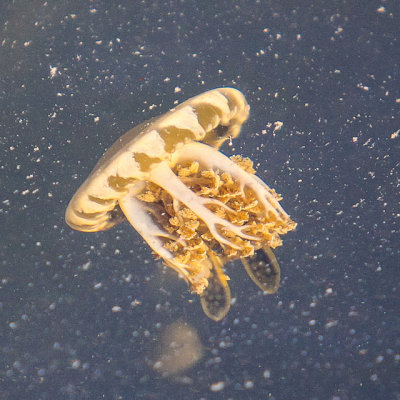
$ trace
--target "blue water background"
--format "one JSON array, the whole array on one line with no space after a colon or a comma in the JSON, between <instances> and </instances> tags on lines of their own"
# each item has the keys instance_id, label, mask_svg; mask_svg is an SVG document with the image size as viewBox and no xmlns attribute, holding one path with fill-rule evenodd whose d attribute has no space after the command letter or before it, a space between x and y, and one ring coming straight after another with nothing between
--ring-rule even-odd
<instances>
[{"instance_id":1,"label":"blue water background","mask_svg":"<svg viewBox=\"0 0 400 400\"><path fill-rule=\"evenodd\" d=\"M152 399L387 400L400 398L399 244L400 84L400 10L399 1L193 1L30 1L1 2L0 10L0 399ZM227 155L240 154L253 158L259 176L283 195L282 205L298 224L296 231L285 236L283 246L275 251L282 268L282 286L276 295L263 295L246 275L239 261L228 268L234 302L227 317L219 324L204 317L197 297L190 294L185 284L157 263L139 235L126 223L106 232L86 234L73 231L63 222L66 204L105 150L130 127L165 111L195 94L220 86L234 86L244 93L251 107L251 115L239 138L222 149ZM177 320L195 327L205 348L203 359L178 379L164 379L151 369L151 355L165 326ZM282 130L274 133L268 123L283 122ZM224 390L212 391L216 382L224 382Z\"/></svg>"}]
</instances>

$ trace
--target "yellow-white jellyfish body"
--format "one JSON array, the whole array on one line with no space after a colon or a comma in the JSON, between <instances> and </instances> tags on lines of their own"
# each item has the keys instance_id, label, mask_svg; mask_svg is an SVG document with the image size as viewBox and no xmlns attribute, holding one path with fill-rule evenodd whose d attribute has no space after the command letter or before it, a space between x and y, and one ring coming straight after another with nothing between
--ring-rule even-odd
<instances>
[{"instance_id":1,"label":"yellow-white jellyfish body","mask_svg":"<svg viewBox=\"0 0 400 400\"><path fill-rule=\"evenodd\" d=\"M230 293L223 265L228 261L240 258L253 281L266 291L272 292L271 287L277 287L276 282L271 286L263 285L271 276L262 273L262 261L255 259L255 252L263 251L265 265L272 265L274 270L279 270L279 265L273 260L269 248L281 245L280 236L295 228L295 224L279 204L280 196L254 174L251 161L238 156L231 159L219 152L219 147L229 138L236 138L249 113L249 107L242 93L232 88L219 88L201 94L186 101L165 114L142 124L123 135L101 158L90 175L72 198L66 211L66 221L72 228L86 232L91 232L108 229L126 218L159 257L187 281L192 292L199 294L204 311L211 319L220 320L225 316L230 307Z\"/></svg>"}]
</instances>

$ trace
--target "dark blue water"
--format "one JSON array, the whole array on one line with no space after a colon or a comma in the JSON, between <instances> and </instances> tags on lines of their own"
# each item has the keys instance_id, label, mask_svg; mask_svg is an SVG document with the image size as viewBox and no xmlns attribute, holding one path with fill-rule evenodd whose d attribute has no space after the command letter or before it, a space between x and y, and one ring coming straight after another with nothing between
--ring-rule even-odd
<instances>
[{"instance_id":1,"label":"dark blue water","mask_svg":"<svg viewBox=\"0 0 400 400\"><path fill-rule=\"evenodd\" d=\"M183 399L356 400L400 399L399 243L400 89L400 9L398 1L250 1L94 1L3 2L0 7L0 280L0 399ZM242 154L253 158L259 176L283 195L282 207L299 223L296 231L285 236L283 246L275 251L282 269L282 288L274 295L264 296L247 276L239 261L228 268L234 304L224 321L215 323L202 314L198 297L190 294L185 284L157 263L139 235L126 223L104 233L85 234L73 231L64 223L64 212L69 200L104 151L126 130L194 95L219 86L234 86L244 93L251 107L251 115L238 140L222 149L227 155ZM178 320L195 328L205 349L203 359L176 378L163 378L152 369L152 355L166 326ZM283 128L274 134L267 124L282 120Z\"/></svg>"}]
</instances>

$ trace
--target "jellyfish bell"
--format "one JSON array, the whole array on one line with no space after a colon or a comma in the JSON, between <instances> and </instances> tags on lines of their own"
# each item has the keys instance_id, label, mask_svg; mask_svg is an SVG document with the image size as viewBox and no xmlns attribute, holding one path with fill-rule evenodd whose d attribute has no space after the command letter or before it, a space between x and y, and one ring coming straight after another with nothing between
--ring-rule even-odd
<instances>
[{"instance_id":1,"label":"jellyfish bell","mask_svg":"<svg viewBox=\"0 0 400 400\"><path fill-rule=\"evenodd\" d=\"M101 158L89 176L72 198L66 210L66 223L75 229L86 232L106 230L126 219L165 263L179 273L188 283L192 292L199 294L204 311L211 319L220 320L228 313L230 302L230 293L223 267L226 262L236 259L250 257L261 248L275 247L281 244L280 236L295 228L295 224L279 204L280 197L254 174L250 161L237 156L231 160L218 150L225 140L238 137L242 125L249 116L249 107L242 93L232 88L220 88L205 92L184 102L160 117L155 118L132 129L115 142ZM264 279L259 267L249 261L246 268L253 280L257 283L251 273L257 272L258 279Z\"/></svg>"},{"instance_id":2,"label":"jellyfish bell","mask_svg":"<svg viewBox=\"0 0 400 400\"><path fill-rule=\"evenodd\" d=\"M74 229L86 232L91 232L109 229L120 221L120 211L115 209L123 198L127 196L128 191L139 192L145 181L151 181L160 174L160 170L166 170L165 174L170 177L171 164L175 155L187 144L201 141L214 147L219 148L224 141L239 134L241 126L248 117L249 107L243 95L238 90L230 88L222 88L209 91L189 99L160 117L156 117L133 128L120 137L100 159L89 176L72 198L66 211L66 222Z\"/></svg>"}]
</instances>

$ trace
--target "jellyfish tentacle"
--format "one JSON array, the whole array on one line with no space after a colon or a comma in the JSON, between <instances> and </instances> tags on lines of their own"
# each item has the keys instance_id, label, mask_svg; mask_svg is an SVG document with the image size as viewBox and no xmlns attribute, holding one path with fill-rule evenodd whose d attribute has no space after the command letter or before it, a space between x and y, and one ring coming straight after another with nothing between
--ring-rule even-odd
<instances>
[{"instance_id":1,"label":"jellyfish tentacle","mask_svg":"<svg viewBox=\"0 0 400 400\"><path fill-rule=\"evenodd\" d=\"M141 236L142 236L152 249L164 259L173 259L173 254L164 247L165 239L177 240L175 236L160 228L146 209L142 202L135 197L136 193L135 191L130 191L127 195L119 200L119 205L124 214L129 222Z\"/></svg>"},{"instance_id":2,"label":"jellyfish tentacle","mask_svg":"<svg viewBox=\"0 0 400 400\"><path fill-rule=\"evenodd\" d=\"M161 162L151 170L149 180L161 187L190 209L205 223L216 240L233 248L239 250L240 246L235 245L234 243L223 236L218 230L218 226L224 228L245 239L252 240L260 240L256 236L248 235L243 231L249 227L247 225L237 226L218 216L206 207L206 204L210 202L210 199L203 198L195 193L184 184L174 173L166 162Z\"/></svg>"},{"instance_id":3,"label":"jellyfish tentacle","mask_svg":"<svg viewBox=\"0 0 400 400\"><path fill-rule=\"evenodd\" d=\"M237 215L238 212L227 205L221 201L216 199L208 198L204 197L204 201L205 200L203 204L215 205L216 206L221 207L227 211L235 215Z\"/></svg>"},{"instance_id":4,"label":"jellyfish tentacle","mask_svg":"<svg viewBox=\"0 0 400 400\"><path fill-rule=\"evenodd\" d=\"M231 241L227 239L222 235L219 233L217 227L216 229L217 223L214 225L210 225L207 223L208 226L211 234L213 235L216 240L222 244L224 244L236 250L240 250L243 248L240 246L235 244ZM244 227L245 228L249 228L247 226L241 227L237 227L232 224L228 223L227 221L225 225L229 224L229 225L228 229L236 235L248 240L259 240L259 238L255 236L249 235L243 232ZM220 225L222 224L217 224Z\"/></svg>"},{"instance_id":5,"label":"jellyfish tentacle","mask_svg":"<svg viewBox=\"0 0 400 400\"><path fill-rule=\"evenodd\" d=\"M175 157L175 162L181 162L194 159L201 164L203 168L222 171L229 173L233 178L239 182L241 192L245 198L244 188L248 188L253 191L257 199L262 205L266 213L270 212L278 218L287 220L289 218L273 194L268 185L254 175L250 174L245 171L238 165L223 154L211 147L205 144L197 142L193 142L184 146Z\"/></svg>"}]
</instances>

